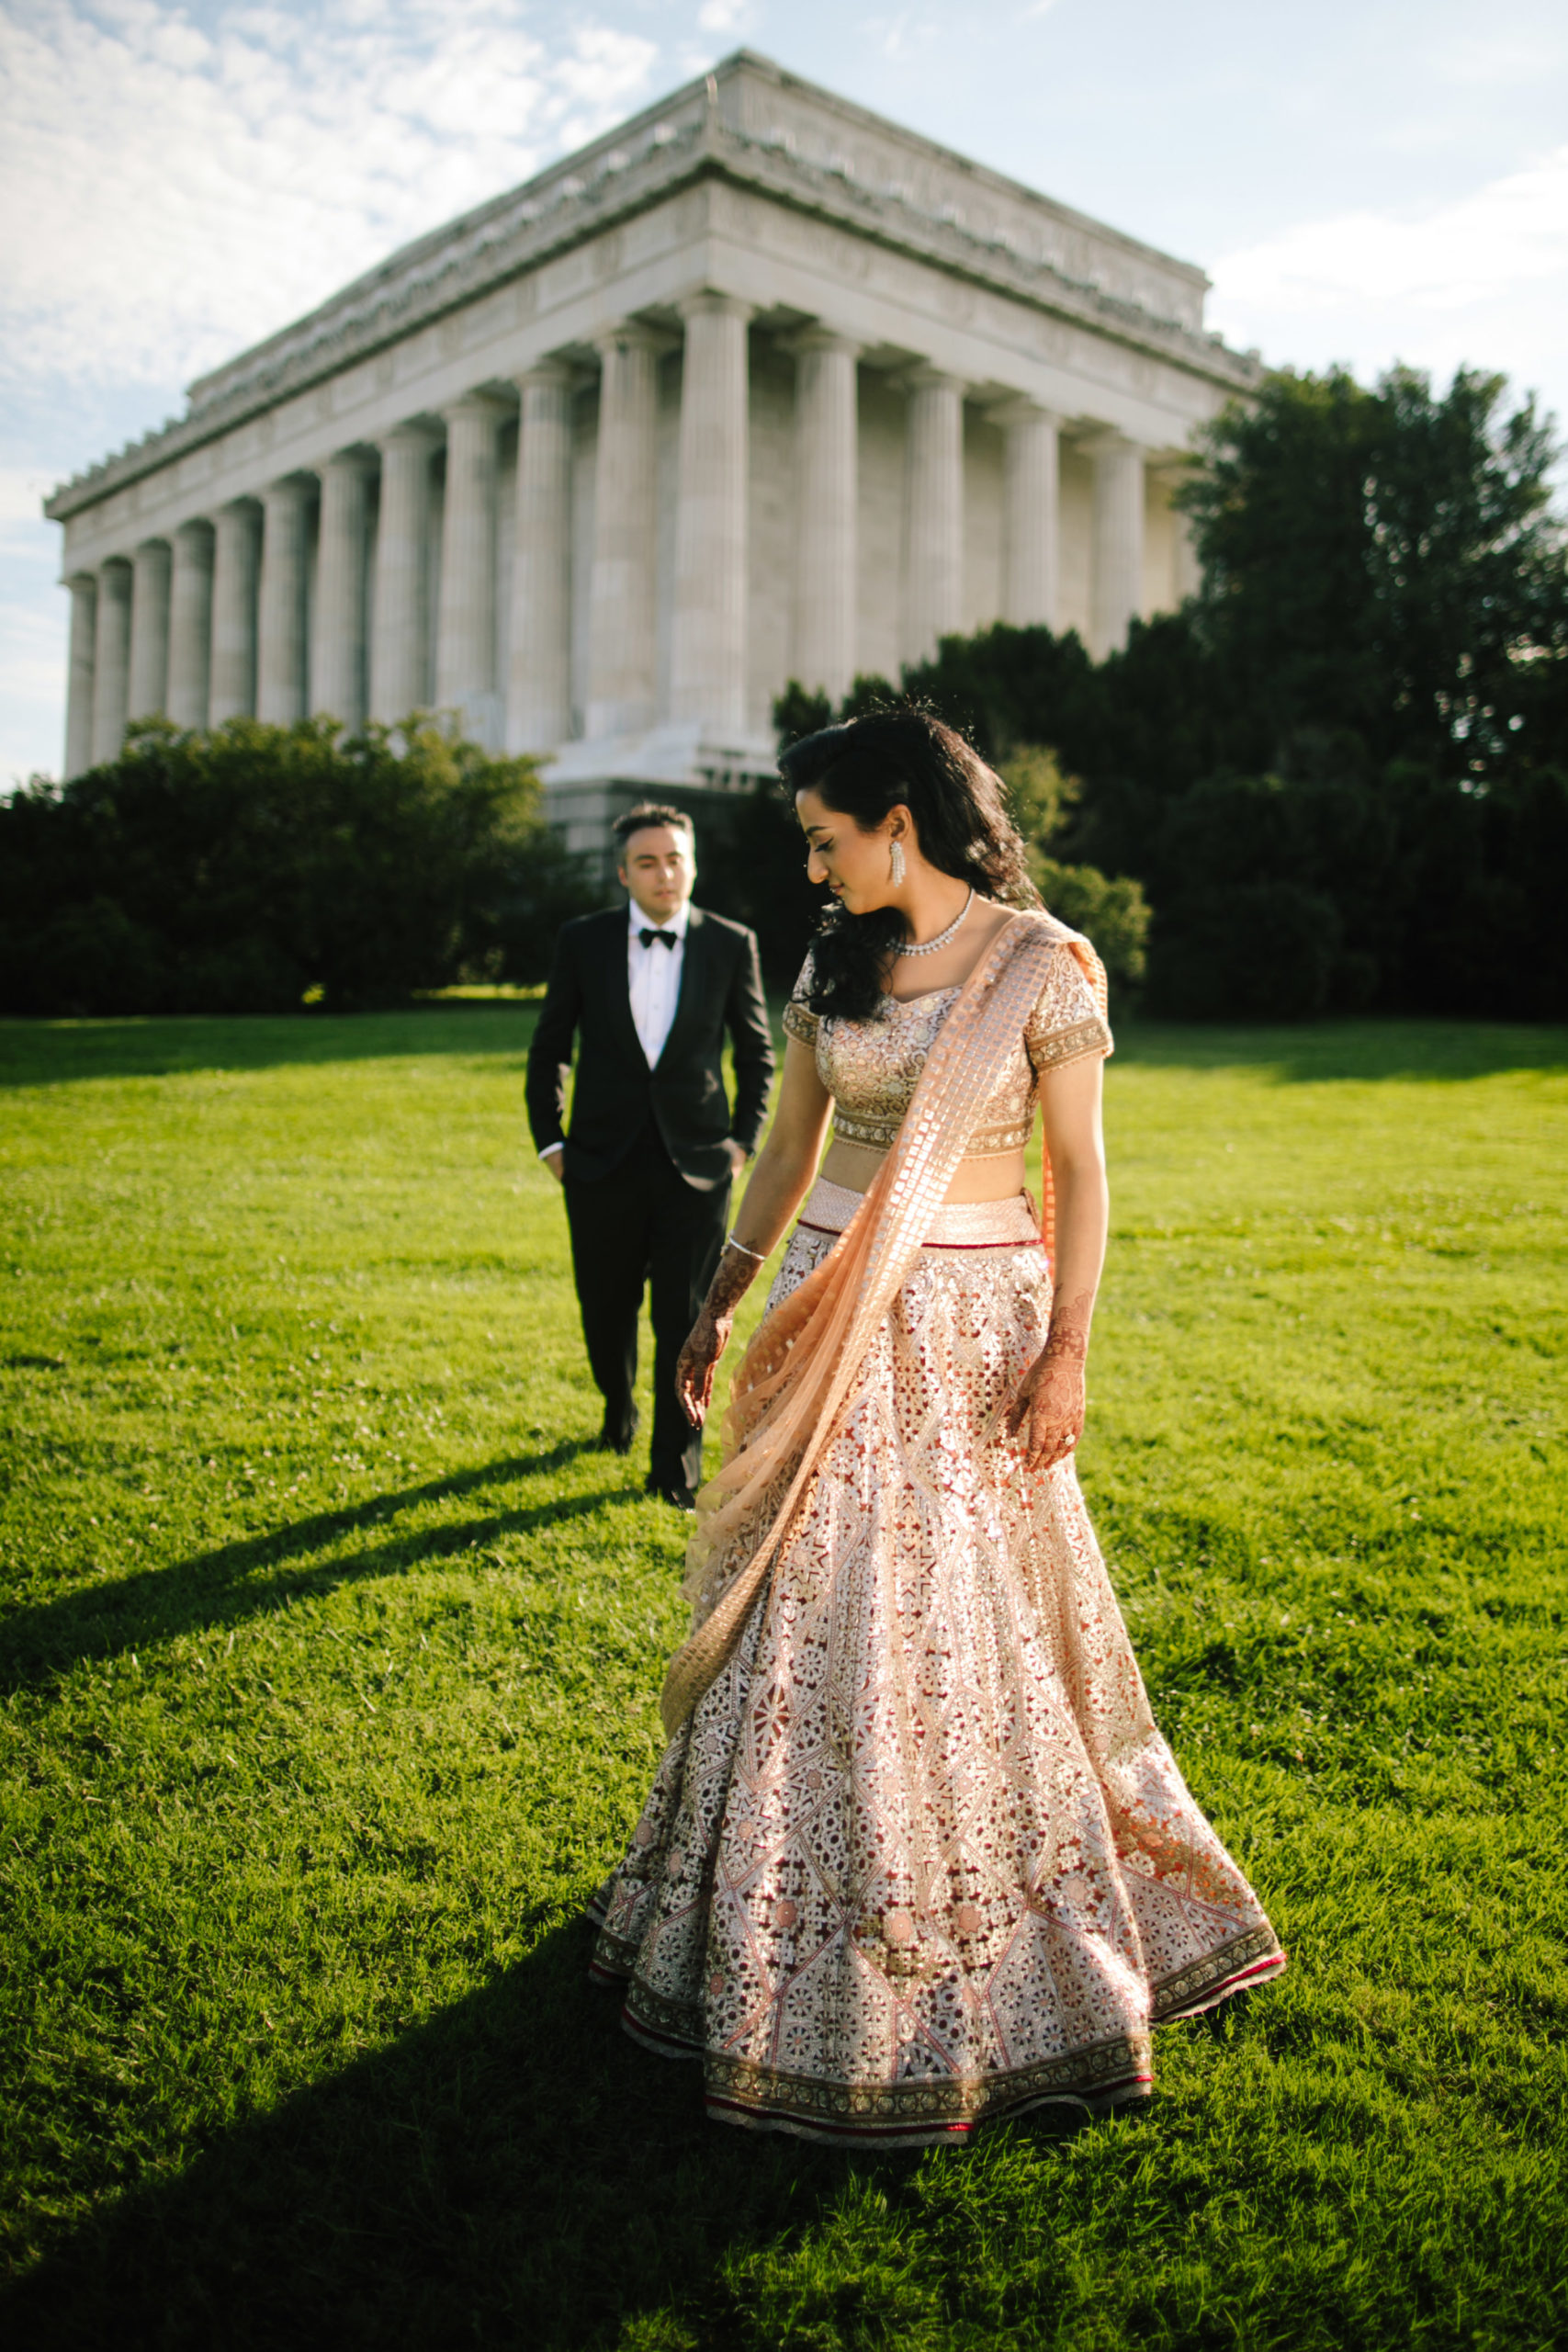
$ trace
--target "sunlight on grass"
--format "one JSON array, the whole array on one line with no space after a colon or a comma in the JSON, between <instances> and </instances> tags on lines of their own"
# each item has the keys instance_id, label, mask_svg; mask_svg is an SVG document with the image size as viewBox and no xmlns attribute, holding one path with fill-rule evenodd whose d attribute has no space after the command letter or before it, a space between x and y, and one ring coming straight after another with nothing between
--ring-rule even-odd
<instances>
[{"instance_id":1,"label":"sunlight on grass","mask_svg":"<svg viewBox=\"0 0 1568 2352\"><path fill-rule=\"evenodd\" d=\"M1568 1035L1370 1022L1291 1033L1128 1032L1107 1081L1115 1225L1080 1465L1164 1729L1292 1953L1288 1977L1220 2028L1162 2032L1152 2109L1073 2132L1052 2114L983 2132L975 2150L857 2158L706 2124L694 2073L638 2052L587 1984L578 1911L629 1829L657 1758L660 1676L682 1627L680 1520L640 1492L642 1468L588 1450L600 1413L581 1359L558 1194L526 1143L521 1080L533 1009L501 1002L353 1020L0 1024L7 1486L0 1508L6 2159L12 2340L33 2346L599 2346L634 2352L871 2346L1518 2347L1555 2343L1563 2302L1564 1932L1562 1170L1568 1156Z\"/></svg>"}]
</instances>

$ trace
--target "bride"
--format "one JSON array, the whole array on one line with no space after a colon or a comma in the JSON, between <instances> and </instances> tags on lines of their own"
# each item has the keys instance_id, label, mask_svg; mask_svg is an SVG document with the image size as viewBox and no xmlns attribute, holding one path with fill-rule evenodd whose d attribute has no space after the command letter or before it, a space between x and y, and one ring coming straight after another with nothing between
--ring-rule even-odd
<instances>
[{"instance_id":1,"label":"bride","mask_svg":"<svg viewBox=\"0 0 1568 2352\"><path fill-rule=\"evenodd\" d=\"M703 1420L738 1302L798 1209L798 1219L726 1416L724 1466L702 1493L687 1567L694 1631L671 1665L661 1704L670 1742L625 1858L594 1901L596 1977L626 1984L625 2025L655 2050L700 2057L713 2115L818 2139L905 2144L966 2139L978 2120L1053 2099L1097 2108L1148 2095L1151 2025L1194 2014L1280 1971L1285 1957L1248 1884L1196 1805L1153 1719L1071 1459L1084 1425L1086 1354L1108 1223L1100 1112L1102 1057L1111 1051L1103 971L1089 944L1039 909L996 778L959 737L927 715L899 709L824 729L783 755L815 880L834 897L784 1017L789 1041L778 1114L676 1376L689 1417ZM1038 1108L1045 1142L1043 1217L1024 1190L1025 1151Z\"/></svg>"}]
</instances>

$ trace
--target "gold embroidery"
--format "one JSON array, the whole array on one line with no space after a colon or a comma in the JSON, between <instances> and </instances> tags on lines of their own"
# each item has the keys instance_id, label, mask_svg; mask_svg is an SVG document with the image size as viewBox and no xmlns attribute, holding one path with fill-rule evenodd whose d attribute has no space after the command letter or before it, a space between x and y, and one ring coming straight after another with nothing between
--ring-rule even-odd
<instances>
[{"instance_id":1,"label":"gold embroidery","mask_svg":"<svg viewBox=\"0 0 1568 2352\"><path fill-rule=\"evenodd\" d=\"M711 2103L752 2110L805 2137L874 2136L894 2143L904 2136L915 2143L954 2133L964 2134L977 2121L1056 2099L1095 2105L1145 2095L1151 2071L1149 2036L1117 2036L1097 2047L979 2081L920 2081L867 2085L829 2083L778 2068L709 2053L705 2060L705 2088Z\"/></svg>"},{"instance_id":2,"label":"gold embroidery","mask_svg":"<svg viewBox=\"0 0 1568 2352\"><path fill-rule=\"evenodd\" d=\"M901 1122L854 1118L835 1111L833 1129L836 1138L870 1146L880 1150L888 1150L897 1137ZM1032 1131L1031 1124L1019 1126L985 1129L972 1136L964 1157L969 1159L997 1157L1016 1149L1027 1148Z\"/></svg>"},{"instance_id":3,"label":"gold embroidery","mask_svg":"<svg viewBox=\"0 0 1568 2352\"><path fill-rule=\"evenodd\" d=\"M1152 1988L1151 2018L1156 2022L1168 2020L1179 2015L1194 2014L1211 2004L1211 1997L1222 1987L1234 1987L1238 1977L1253 1982L1280 1972L1285 1962L1271 1928L1265 1925L1252 1929Z\"/></svg>"},{"instance_id":4,"label":"gold embroidery","mask_svg":"<svg viewBox=\"0 0 1568 2352\"><path fill-rule=\"evenodd\" d=\"M936 1032L960 992L953 987L904 1001L890 1000L881 1019L857 1022L816 1015L803 1001L813 970L809 956L784 1016L786 1033L814 1046L819 1076L834 1101L834 1132L840 1139L888 1150L898 1132ZM1052 959L1048 978L1021 1035L1018 1053L968 1140L966 1157L991 1157L1028 1146L1032 1130L1041 1075L1090 1053L1108 1054L1113 1043L1077 957L1064 945Z\"/></svg>"},{"instance_id":5,"label":"gold embroidery","mask_svg":"<svg viewBox=\"0 0 1568 2352\"><path fill-rule=\"evenodd\" d=\"M1003 1434L1002 1409L1048 1329L1052 1286L1043 1250L1005 1245L922 1250L865 1362L852 1408L835 1436L735 1646L669 1745L626 1858L603 1894L595 1973L628 1981L627 2024L658 2046L701 2053L715 2113L825 2138L858 2133L913 2143L952 2136L987 2116L1044 2099L1138 2097L1147 2082L1149 2028L1278 1972L1284 1957L1250 1887L1194 1802L1156 1724L1071 1464L1030 1478ZM801 1223L790 1240L773 1299L793 1289L835 1247L837 1235ZM853 1194L828 1186L823 1213L843 1218Z\"/></svg>"},{"instance_id":6,"label":"gold embroidery","mask_svg":"<svg viewBox=\"0 0 1568 2352\"><path fill-rule=\"evenodd\" d=\"M1111 1032L1097 1014L1068 1028L1038 1037L1026 1031L1030 1060L1037 1074L1049 1068L1057 1068L1092 1053L1106 1054L1111 1050Z\"/></svg>"}]
</instances>

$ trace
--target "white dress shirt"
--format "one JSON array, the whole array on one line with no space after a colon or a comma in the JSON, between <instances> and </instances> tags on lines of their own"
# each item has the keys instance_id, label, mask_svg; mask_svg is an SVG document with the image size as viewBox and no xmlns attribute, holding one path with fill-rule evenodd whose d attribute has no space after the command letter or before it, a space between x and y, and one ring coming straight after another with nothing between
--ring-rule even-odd
<instances>
[{"instance_id":1,"label":"white dress shirt","mask_svg":"<svg viewBox=\"0 0 1568 2352\"><path fill-rule=\"evenodd\" d=\"M628 985L632 1017L649 1069L656 1066L672 1026L678 1000L690 908L688 900L667 923L653 925L633 899L628 908ZM671 949L651 939L645 947L639 935L645 928L672 934L676 944Z\"/></svg>"},{"instance_id":2,"label":"white dress shirt","mask_svg":"<svg viewBox=\"0 0 1568 2352\"><path fill-rule=\"evenodd\" d=\"M628 989L633 1021L649 1069L656 1065L673 1023L678 1000L690 908L689 900L667 924L652 924L633 899L628 906ZM671 933L677 944L671 949L650 942L645 948L639 935L644 927ZM544 1147L538 1157L548 1159L563 1150L559 1142Z\"/></svg>"}]
</instances>

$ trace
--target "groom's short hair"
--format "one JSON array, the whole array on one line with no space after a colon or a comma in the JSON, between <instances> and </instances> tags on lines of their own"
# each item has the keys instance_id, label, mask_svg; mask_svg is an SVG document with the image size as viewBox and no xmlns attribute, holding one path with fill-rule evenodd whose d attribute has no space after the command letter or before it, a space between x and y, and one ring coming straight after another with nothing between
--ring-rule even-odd
<instances>
[{"instance_id":1,"label":"groom's short hair","mask_svg":"<svg viewBox=\"0 0 1568 2352\"><path fill-rule=\"evenodd\" d=\"M623 850L629 837L637 831L657 827L668 827L683 831L694 841L694 831L692 820L684 812L667 805L647 803L637 805L614 820L611 830Z\"/></svg>"}]
</instances>

